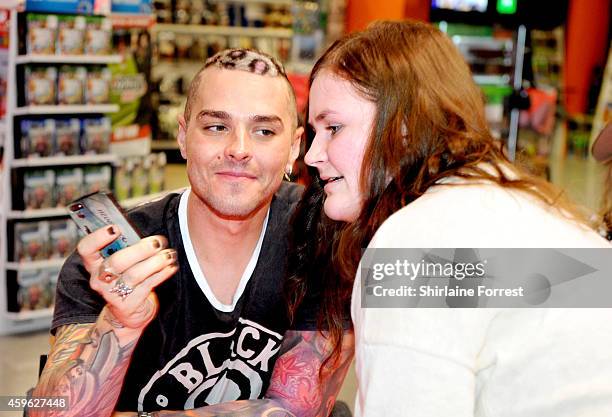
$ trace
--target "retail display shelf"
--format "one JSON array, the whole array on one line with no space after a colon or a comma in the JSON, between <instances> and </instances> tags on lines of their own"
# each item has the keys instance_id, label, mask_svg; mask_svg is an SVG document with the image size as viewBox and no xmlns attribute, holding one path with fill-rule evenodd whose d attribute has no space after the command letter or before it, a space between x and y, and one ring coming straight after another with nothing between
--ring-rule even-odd
<instances>
[{"instance_id":1,"label":"retail display shelf","mask_svg":"<svg viewBox=\"0 0 612 417\"><path fill-rule=\"evenodd\" d=\"M20 55L16 57L16 64L39 63L77 64L113 64L122 62L122 55L62 55L28 54L26 55Z\"/></svg>"},{"instance_id":2,"label":"retail display shelf","mask_svg":"<svg viewBox=\"0 0 612 417\"><path fill-rule=\"evenodd\" d=\"M67 216L69 211L64 207L59 207L57 208L36 209L18 210L12 210L8 212L7 219L30 219L41 218L58 217Z\"/></svg>"},{"instance_id":3,"label":"retail display shelf","mask_svg":"<svg viewBox=\"0 0 612 417\"><path fill-rule=\"evenodd\" d=\"M154 150L178 150L179 146L176 140L152 140L151 143L151 149Z\"/></svg>"},{"instance_id":4,"label":"retail display shelf","mask_svg":"<svg viewBox=\"0 0 612 417\"><path fill-rule=\"evenodd\" d=\"M39 319L46 318L51 318L53 315L53 308L45 308L47 309L32 310L28 311L16 312L7 312L6 315L9 318L15 321L26 321Z\"/></svg>"},{"instance_id":5,"label":"retail display shelf","mask_svg":"<svg viewBox=\"0 0 612 417\"><path fill-rule=\"evenodd\" d=\"M164 191L157 193L150 194L138 197L131 198L120 201L120 205L126 209L132 208L151 201L157 200L163 197L167 194L172 192L181 191L179 190L175 190L173 191Z\"/></svg>"},{"instance_id":6,"label":"retail display shelf","mask_svg":"<svg viewBox=\"0 0 612 417\"><path fill-rule=\"evenodd\" d=\"M474 81L478 84L485 85L509 85L511 81L509 74L493 75L488 75L474 74L473 77Z\"/></svg>"},{"instance_id":7,"label":"retail display shelf","mask_svg":"<svg viewBox=\"0 0 612 417\"><path fill-rule=\"evenodd\" d=\"M58 259L50 259L37 261L17 262L6 262L6 270L20 271L33 270L50 268L61 267L66 259L64 258L60 258Z\"/></svg>"},{"instance_id":8,"label":"retail display shelf","mask_svg":"<svg viewBox=\"0 0 612 417\"><path fill-rule=\"evenodd\" d=\"M182 24L157 24L152 27L152 32L171 32L192 35L213 35L234 36L257 37L286 38L292 38L294 32L290 29L278 28L235 27L228 26L193 25Z\"/></svg>"},{"instance_id":9,"label":"retail display shelf","mask_svg":"<svg viewBox=\"0 0 612 417\"><path fill-rule=\"evenodd\" d=\"M95 155L80 155L28 158L16 159L11 162L12 168L27 167L57 166L64 165L91 164L108 163L117 163L117 156L113 154L99 154Z\"/></svg>"},{"instance_id":10,"label":"retail display shelf","mask_svg":"<svg viewBox=\"0 0 612 417\"><path fill-rule=\"evenodd\" d=\"M453 41L460 49L462 45L471 46L476 46L480 49L512 49L513 45L513 40L509 38L497 38L478 36L465 36L455 35L451 37Z\"/></svg>"},{"instance_id":11,"label":"retail display shelf","mask_svg":"<svg viewBox=\"0 0 612 417\"><path fill-rule=\"evenodd\" d=\"M153 14L122 13L112 13L110 17L113 28L147 28L152 26L155 22L155 18Z\"/></svg>"},{"instance_id":12,"label":"retail display shelf","mask_svg":"<svg viewBox=\"0 0 612 417\"><path fill-rule=\"evenodd\" d=\"M14 116L41 114L85 114L108 113L113 113L119 111L119 106L114 104L103 104L95 105L91 104L87 105L33 105L21 107L17 107L14 111Z\"/></svg>"}]
</instances>

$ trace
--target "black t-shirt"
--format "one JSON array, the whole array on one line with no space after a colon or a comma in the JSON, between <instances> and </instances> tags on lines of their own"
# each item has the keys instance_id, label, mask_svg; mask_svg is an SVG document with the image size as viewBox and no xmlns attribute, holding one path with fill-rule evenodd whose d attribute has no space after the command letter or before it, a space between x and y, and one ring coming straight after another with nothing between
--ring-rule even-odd
<instances>
[{"instance_id":1,"label":"black t-shirt","mask_svg":"<svg viewBox=\"0 0 612 417\"><path fill-rule=\"evenodd\" d=\"M159 314L146 328L134 351L117 405L117 410L136 410L189 409L231 400L262 398L266 391L285 331L289 329L286 302L282 293L286 270L287 238L290 216L295 208L301 189L297 186L284 182L271 204L267 226L255 268L233 310L222 311L214 307L196 281L187 257L179 223L178 212L181 195L172 194L159 201L134 209L127 215L144 237L159 234L168 237L169 246L178 252L180 271L155 289L160 303ZM63 266L57 285L57 295L52 332L59 326L74 323L94 323L105 304L102 298L89 287L89 275L84 268L78 255L74 253ZM311 330L316 329L316 318L310 315L317 309L304 305L308 314L299 314L300 320L292 325L292 329Z\"/></svg>"}]
</instances>

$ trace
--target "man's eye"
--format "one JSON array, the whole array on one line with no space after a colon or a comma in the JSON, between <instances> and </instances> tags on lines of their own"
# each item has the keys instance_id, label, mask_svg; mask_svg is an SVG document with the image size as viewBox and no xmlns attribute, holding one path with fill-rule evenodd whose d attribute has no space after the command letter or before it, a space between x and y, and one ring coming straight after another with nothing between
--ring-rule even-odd
<instances>
[{"instance_id":1,"label":"man's eye","mask_svg":"<svg viewBox=\"0 0 612 417\"><path fill-rule=\"evenodd\" d=\"M217 133L219 132L223 132L229 130L223 125L208 125L210 126L205 126L204 129L208 131Z\"/></svg>"},{"instance_id":2,"label":"man's eye","mask_svg":"<svg viewBox=\"0 0 612 417\"><path fill-rule=\"evenodd\" d=\"M267 137L276 135L274 131L269 129L261 128L262 129L257 129L255 132L259 135Z\"/></svg>"}]
</instances>

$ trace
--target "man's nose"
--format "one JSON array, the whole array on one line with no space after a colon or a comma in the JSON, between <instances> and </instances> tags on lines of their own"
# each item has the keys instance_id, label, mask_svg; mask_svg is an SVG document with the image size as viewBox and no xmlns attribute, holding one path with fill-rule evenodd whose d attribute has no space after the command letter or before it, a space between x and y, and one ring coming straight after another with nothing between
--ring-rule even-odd
<instances>
[{"instance_id":1,"label":"man's nose","mask_svg":"<svg viewBox=\"0 0 612 417\"><path fill-rule=\"evenodd\" d=\"M230 141L227 146L225 152L225 156L231 159L242 162L247 160L251 158L252 153L251 144L251 140L248 133L245 129L235 129L230 138Z\"/></svg>"}]
</instances>

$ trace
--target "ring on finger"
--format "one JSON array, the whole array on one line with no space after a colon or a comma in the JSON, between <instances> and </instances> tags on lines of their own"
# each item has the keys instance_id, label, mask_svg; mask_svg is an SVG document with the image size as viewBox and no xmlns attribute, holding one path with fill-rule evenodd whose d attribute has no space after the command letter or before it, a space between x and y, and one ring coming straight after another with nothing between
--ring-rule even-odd
<instances>
[{"instance_id":1,"label":"ring on finger","mask_svg":"<svg viewBox=\"0 0 612 417\"><path fill-rule=\"evenodd\" d=\"M121 277L121 274L117 273L114 269L109 263L106 258L102 263L100 267L100 271L98 275L99 279L103 281L108 283L112 281Z\"/></svg>"},{"instance_id":2,"label":"ring on finger","mask_svg":"<svg viewBox=\"0 0 612 417\"><path fill-rule=\"evenodd\" d=\"M124 300L127 296L133 292L133 288L126 284L124 280L120 277L119 277L113 287L109 289L109 292L114 293L118 295Z\"/></svg>"}]
</instances>

